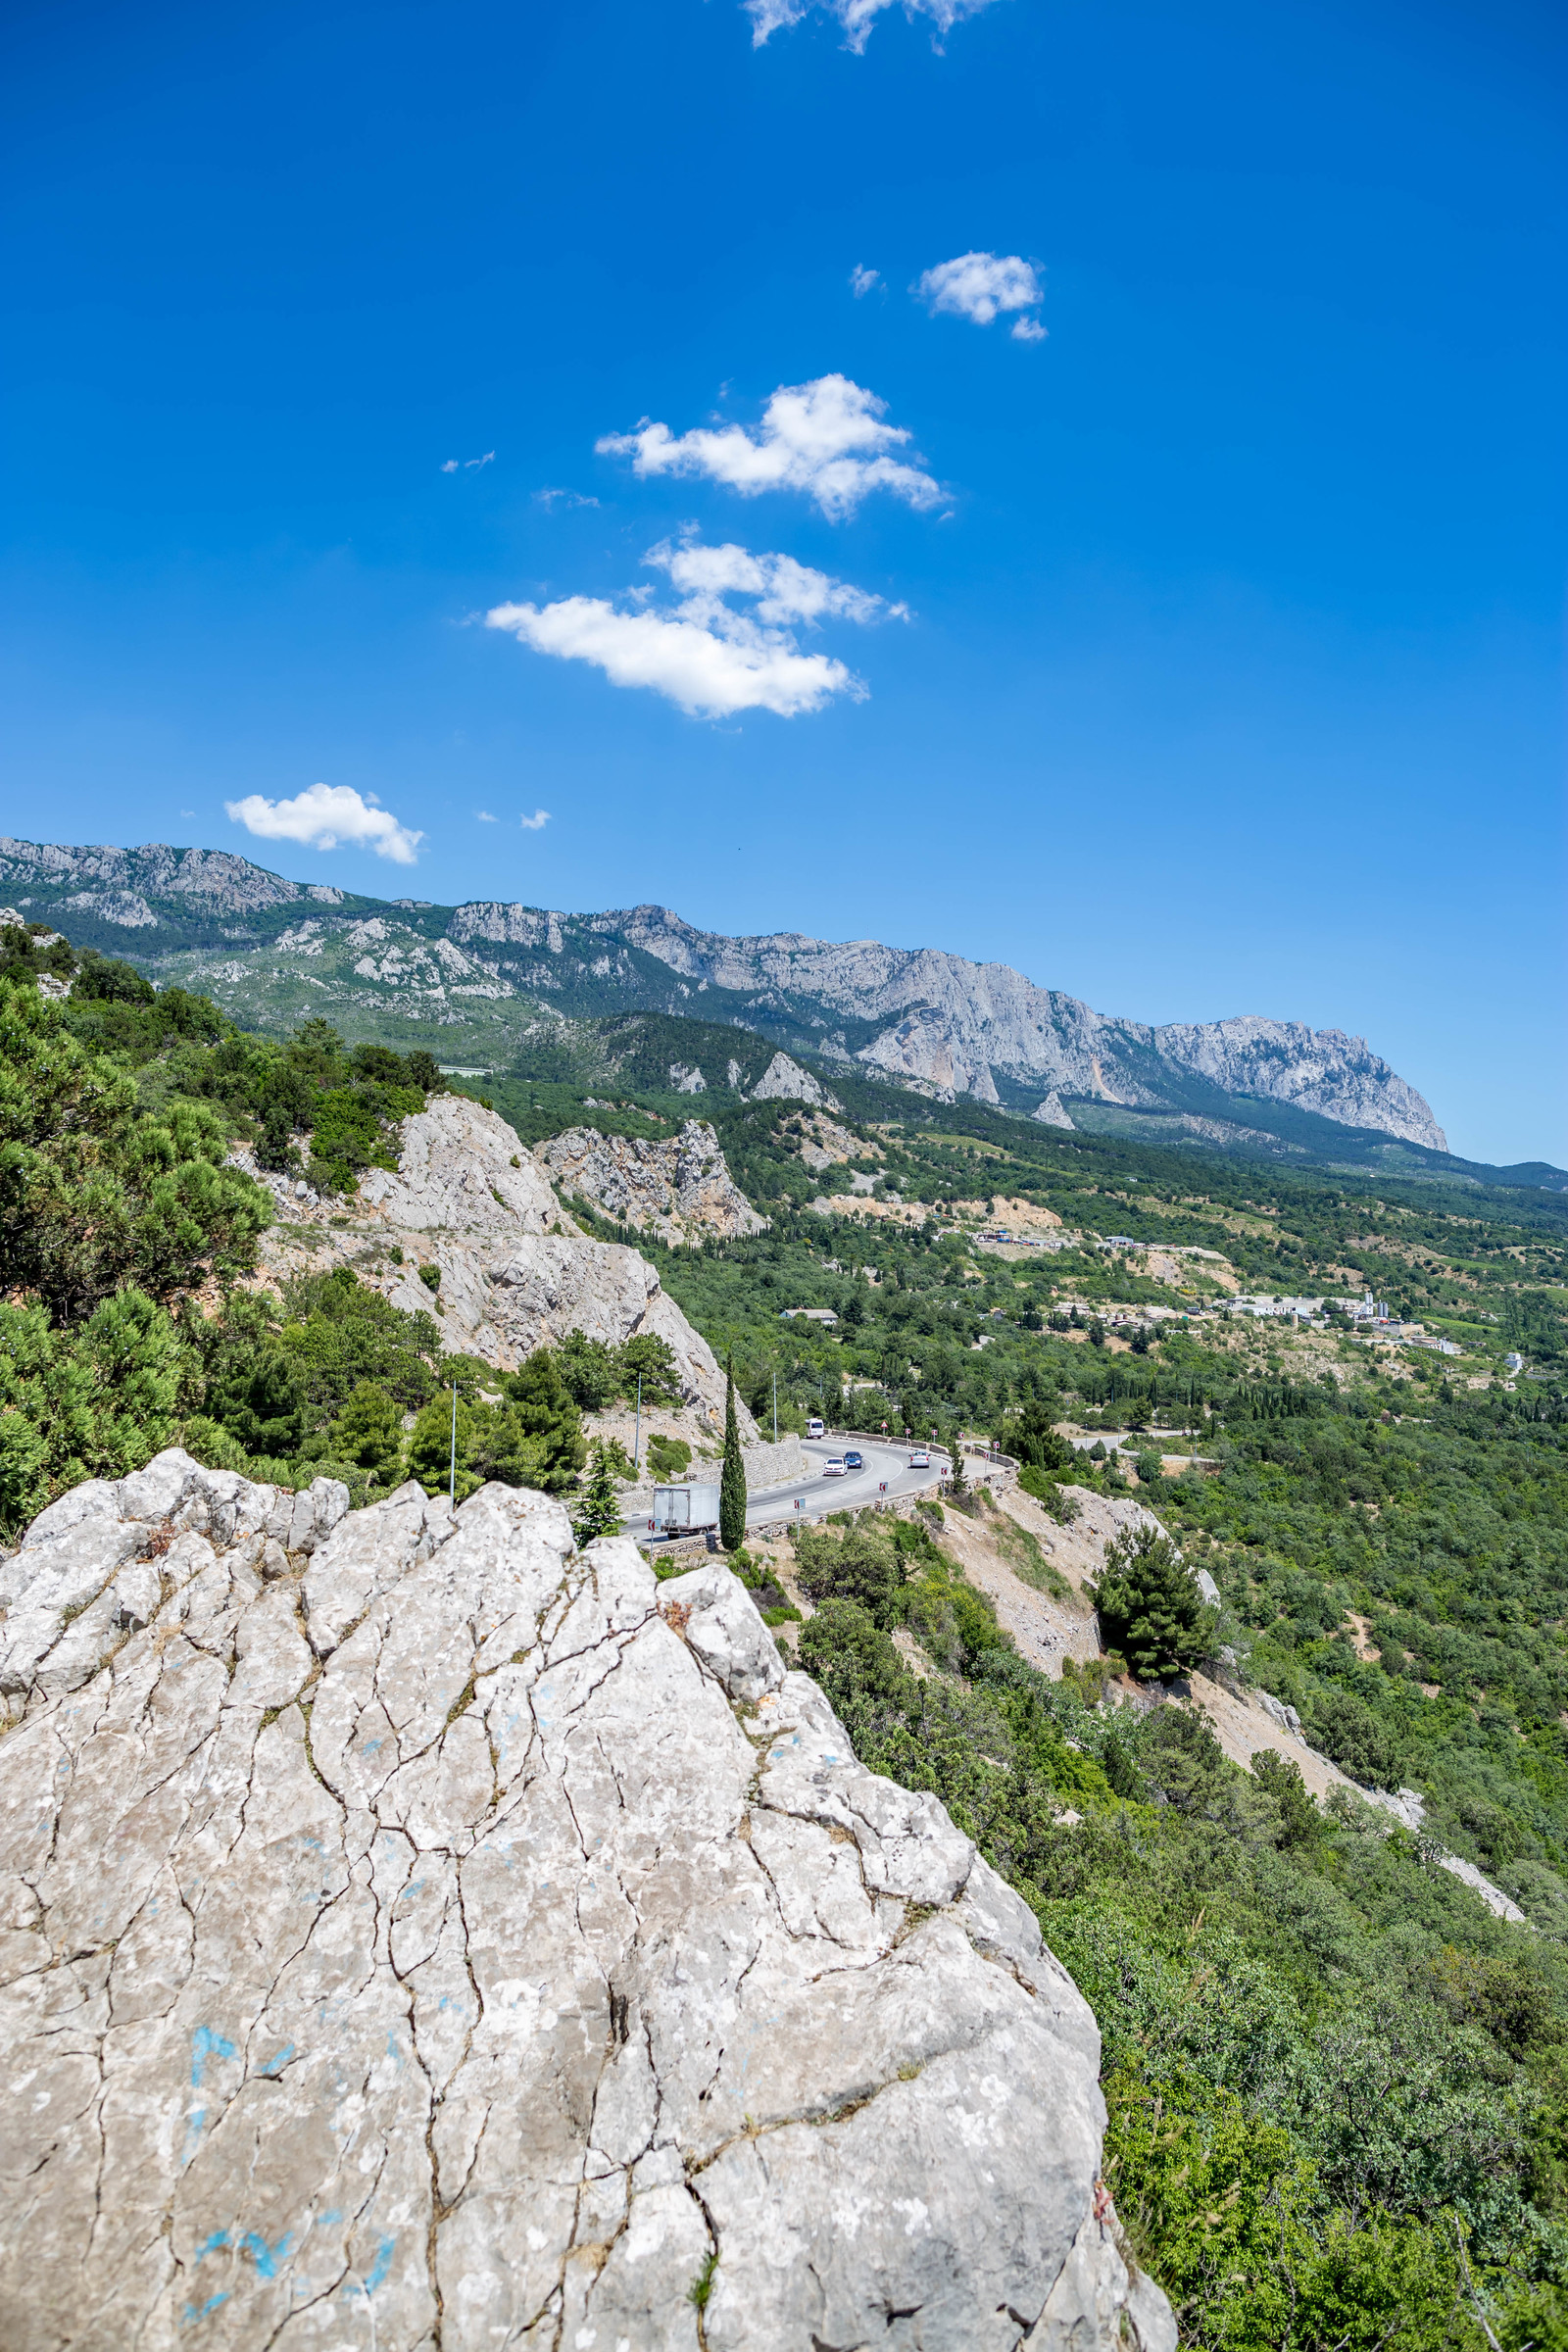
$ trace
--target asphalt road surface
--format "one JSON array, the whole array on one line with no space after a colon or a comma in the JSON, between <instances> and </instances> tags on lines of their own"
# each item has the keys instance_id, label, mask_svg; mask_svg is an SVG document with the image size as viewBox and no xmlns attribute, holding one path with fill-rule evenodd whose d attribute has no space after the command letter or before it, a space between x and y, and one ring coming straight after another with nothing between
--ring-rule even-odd
<instances>
[{"instance_id":1,"label":"asphalt road surface","mask_svg":"<svg viewBox=\"0 0 1568 2352\"><path fill-rule=\"evenodd\" d=\"M864 1440L802 1440L804 1451L815 1466L843 1453L847 1446L863 1454L864 1468L831 1480L816 1466L807 1479L750 1492L746 1518L749 1526L793 1519L806 1521L836 1509L854 1509L894 1496L934 1492L949 1466L946 1453L932 1447L930 1468L910 1469L907 1447ZM646 1515L627 1522L627 1532L646 1541L648 1533Z\"/></svg>"}]
</instances>

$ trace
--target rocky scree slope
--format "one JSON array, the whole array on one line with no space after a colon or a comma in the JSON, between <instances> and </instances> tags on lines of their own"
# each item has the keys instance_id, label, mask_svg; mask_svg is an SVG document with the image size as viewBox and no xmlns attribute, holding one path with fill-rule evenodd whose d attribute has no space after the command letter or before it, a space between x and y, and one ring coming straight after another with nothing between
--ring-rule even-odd
<instances>
[{"instance_id":1,"label":"rocky scree slope","mask_svg":"<svg viewBox=\"0 0 1568 2352\"><path fill-rule=\"evenodd\" d=\"M716 1565L661 1584L622 1539L576 1550L564 1507L537 1493L488 1486L454 1513L413 1485L356 1514L330 1480L296 1497L169 1451L131 1479L79 1486L39 1517L1 1568L0 1681L17 1725L0 1743L0 2032L11 2093L0 2288L13 2339L34 2352L110 2352L194 2341L399 2352L607 2346L634 2352L846 2347L1175 2352L1169 2308L1123 2261L1098 2172L1102 2125L1095 2023L1032 1919L935 1802L865 1772L814 1684L785 1670L745 1588Z\"/></svg>"},{"instance_id":2,"label":"rocky scree slope","mask_svg":"<svg viewBox=\"0 0 1568 2352\"><path fill-rule=\"evenodd\" d=\"M229 854L169 849L71 848L0 838L0 890L30 919L60 919L74 941L118 953L205 990L244 1024L274 1027L317 1011L355 1021L418 1022L460 1031L474 1051L510 1056L543 1005L562 1015L601 1015L642 1008L734 1024L870 1068L939 1097L999 1101L998 1083L1034 1090L1070 1124L1070 1099L1207 1114L1257 1098L1445 1152L1446 1143L1427 1102L1360 1039L1256 1015L1161 1027L1106 1016L1000 963L980 963L937 950L898 950L870 940L832 944L795 933L736 938L701 931L655 905L581 916L490 901L444 908L416 900L381 902L287 881Z\"/></svg>"},{"instance_id":3,"label":"rocky scree slope","mask_svg":"<svg viewBox=\"0 0 1568 2352\"><path fill-rule=\"evenodd\" d=\"M404 1312L433 1312L443 1348L512 1371L541 1344L557 1344L574 1330L613 1348L637 1333L661 1337L671 1348L685 1398L721 1426L726 1383L711 1350L662 1287L657 1271L634 1249L587 1240L564 1215L542 1167L507 1122L470 1098L440 1094L399 1127L397 1171L369 1169L360 1179L358 1198L345 1203L302 1198L295 1182L262 1175L273 1191L279 1220L262 1237L262 1280L278 1287L291 1276L347 1266ZM743 1438L755 1440L755 1423L738 1399ZM420 1267L440 1275L433 1292ZM233 1156L251 1170L249 1151Z\"/></svg>"}]
</instances>

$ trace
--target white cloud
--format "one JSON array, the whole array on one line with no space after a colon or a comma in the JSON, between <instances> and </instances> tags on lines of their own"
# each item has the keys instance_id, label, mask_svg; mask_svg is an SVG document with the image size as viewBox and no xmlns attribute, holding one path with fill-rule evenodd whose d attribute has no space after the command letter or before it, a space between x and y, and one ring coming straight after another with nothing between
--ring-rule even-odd
<instances>
[{"instance_id":1,"label":"white cloud","mask_svg":"<svg viewBox=\"0 0 1568 2352\"><path fill-rule=\"evenodd\" d=\"M852 271L849 282L855 298L858 300L872 290L880 282L880 273L877 270L858 264Z\"/></svg>"},{"instance_id":2,"label":"white cloud","mask_svg":"<svg viewBox=\"0 0 1568 2352\"><path fill-rule=\"evenodd\" d=\"M519 823L522 829L533 830L541 830L550 820L550 812L538 808L531 816L527 815L520 816Z\"/></svg>"},{"instance_id":3,"label":"white cloud","mask_svg":"<svg viewBox=\"0 0 1568 2352\"><path fill-rule=\"evenodd\" d=\"M496 452L493 450L477 458L466 461L466 466L469 468L475 468L487 466L495 461Z\"/></svg>"},{"instance_id":4,"label":"white cloud","mask_svg":"<svg viewBox=\"0 0 1568 2352\"><path fill-rule=\"evenodd\" d=\"M456 460L447 460L440 465L439 469L444 473L454 473L460 469L460 462Z\"/></svg>"},{"instance_id":5,"label":"white cloud","mask_svg":"<svg viewBox=\"0 0 1568 2352\"><path fill-rule=\"evenodd\" d=\"M257 793L224 805L228 817L259 838L296 842L325 851L344 843L372 849L377 855L404 865L414 865L424 833L409 829L379 806L375 795L361 796L357 789L317 783L291 800L270 801Z\"/></svg>"},{"instance_id":6,"label":"white cloud","mask_svg":"<svg viewBox=\"0 0 1568 2352\"><path fill-rule=\"evenodd\" d=\"M534 493L534 499L548 509L560 504L576 508L598 508L601 502L596 498L564 488L546 487Z\"/></svg>"},{"instance_id":7,"label":"white cloud","mask_svg":"<svg viewBox=\"0 0 1568 2352\"><path fill-rule=\"evenodd\" d=\"M869 493L881 488L920 510L939 503L939 486L928 474L889 454L910 442L909 431L881 422L887 403L836 372L799 386L779 386L768 401L757 432L736 424L691 430L677 438L666 424L644 419L635 433L604 436L596 445L599 452L631 456L639 475L702 474L750 496L771 489L805 490L831 520L850 515Z\"/></svg>"},{"instance_id":8,"label":"white cloud","mask_svg":"<svg viewBox=\"0 0 1568 2352\"><path fill-rule=\"evenodd\" d=\"M499 821L495 815L488 811L482 809L476 812L476 821L487 823L495 823Z\"/></svg>"},{"instance_id":9,"label":"white cloud","mask_svg":"<svg viewBox=\"0 0 1568 2352\"><path fill-rule=\"evenodd\" d=\"M634 590L635 610L618 610L606 599L575 597L542 608L509 603L486 613L486 625L508 631L538 652L596 664L615 685L651 688L693 715L725 716L756 707L789 717L815 710L836 694L864 700L866 689L842 662L821 653L803 653L789 623L814 627L827 617L866 623L880 617L906 616L906 611L777 553L757 555L738 545L705 546L688 537L650 549L646 562L667 572L682 601L669 611L650 608L651 590ZM752 612L738 612L728 598L756 599Z\"/></svg>"},{"instance_id":10,"label":"white cloud","mask_svg":"<svg viewBox=\"0 0 1568 2352\"><path fill-rule=\"evenodd\" d=\"M794 621L815 627L824 618L847 618L865 625L881 616L907 617L906 606L886 607L884 600L780 554L756 555L734 543L709 547L688 536L677 542L663 542L649 551L645 562L668 572L674 586L686 592L682 613L712 625L735 617L719 601L730 593L757 597L756 617L769 626L786 626Z\"/></svg>"},{"instance_id":11,"label":"white cloud","mask_svg":"<svg viewBox=\"0 0 1568 2352\"><path fill-rule=\"evenodd\" d=\"M454 459L443 461L438 469L444 473L452 474L461 469L470 469L484 467L496 460L496 452L492 450L479 457L461 462Z\"/></svg>"},{"instance_id":12,"label":"white cloud","mask_svg":"<svg viewBox=\"0 0 1568 2352\"><path fill-rule=\"evenodd\" d=\"M982 326L990 325L1002 312L1028 312L1045 299L1035 268L1018 256L1000 257L986 252L970 252L926 270L911 290L934 314L947 313L963 317ZM1015 340L1036 341L1045 339L1046 330L1031 318L1021 317L1012 329Z\"/></svg>"},{"instance_id":13,"label":"white cloud","mask_svg":"<svg viewBox=\"0 0 1568 2352\"><path fill-rule=\"evenodd\" d=\"M742 0L746 13L752 18L754 46L762 46L775 30L786 29L800 23L815 5L837 20L846 32L845 46L857 54L861 53L877 17L895 0ZM921 15L936 24L936 46L956 23L987 6L990 0L903 0L906 15L911 20Z\"/></svg>"}]
</instances>

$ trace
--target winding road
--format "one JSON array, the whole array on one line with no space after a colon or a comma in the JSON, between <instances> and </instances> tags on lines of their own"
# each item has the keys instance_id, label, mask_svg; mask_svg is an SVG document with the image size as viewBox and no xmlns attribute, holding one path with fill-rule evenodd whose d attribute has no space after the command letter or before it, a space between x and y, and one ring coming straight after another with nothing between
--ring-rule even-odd
<instances>
[{"instance_id":1,"label":"winding road","mask_svg":"<svg viewBox=\"0 0 1568 2352\"><path fill-rule=\"evenodd\" d=\"M819 1466L805 1479L749 1493L746 1519L749 1527L789 1519L808 1520L838 1509L854 1509L897 1496L934 1492L949 1468L947 1452L932 1447L930 1468L910 1469L907 1447L879 1441L847 1438L821 1441L802 1440L803 1449L813 1464L822 1464L848 1447L863 1454L864 1468L840 1479L825 1479ZM626 1520L627 1532L645 1543L648 1537L647 1514Z\"/></svg>"}]
</instances>

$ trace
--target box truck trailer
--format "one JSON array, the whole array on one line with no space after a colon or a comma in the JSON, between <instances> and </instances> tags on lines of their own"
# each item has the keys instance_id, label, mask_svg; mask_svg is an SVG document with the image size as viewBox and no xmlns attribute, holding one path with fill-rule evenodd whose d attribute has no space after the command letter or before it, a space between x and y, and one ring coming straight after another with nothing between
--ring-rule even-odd
<instances>
[{"instance_id":1,"label":"box truck trailer","mask_svg":"<svg viewBox=\"0 0 1568 2352\"><path fill-rule=\"evenodd\" d=\"M649 1528L652 1534L669 1536L685 1535L718 1528L720 1488L717 1484L693 1483L655 1488Z\"/></svg>"}]
</instances>

